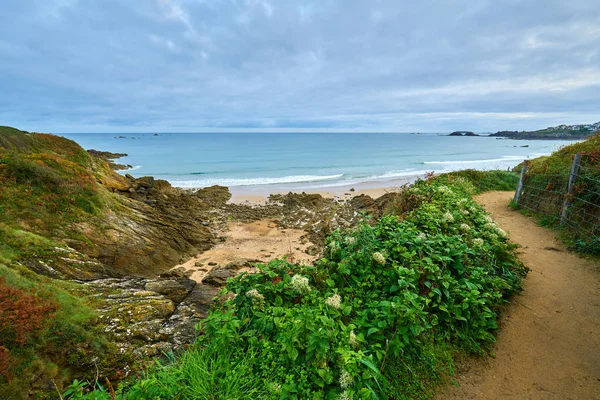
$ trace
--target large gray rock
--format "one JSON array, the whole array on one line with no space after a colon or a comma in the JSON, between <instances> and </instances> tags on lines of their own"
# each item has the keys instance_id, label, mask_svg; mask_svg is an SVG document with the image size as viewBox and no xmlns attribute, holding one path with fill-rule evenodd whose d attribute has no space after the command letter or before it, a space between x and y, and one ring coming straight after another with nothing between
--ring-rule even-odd
<instances>
[{"instance_id":1,"label":"large gray rock","mask_svg":"<svg viewBox=\"0 0 600 400\"><path fill-rule=\"evenodd\" d=\"M254 268L256 263L262 263L262 261L255 259L239 259L241 260L234 261L224 266L214 268L206 275L202 281L203 284L215 287L222 287L226 285L227 279L234 277L238 274L239 270L243 268Z\"/></svg>"},{"instance_id":2,"label":"large gray rock","mask_svg":"<svg viewBox=\"0 0 600 400\"><path fill-rule=\"evenodd\" d=\"M190 279L184 278L180 278L176 280L175 279L161 280L149 282L144 286L146 290L155 292L163 295L176 303L183 301L189 294L196 284L196 282Z\"/></svg>"}]
</instances>

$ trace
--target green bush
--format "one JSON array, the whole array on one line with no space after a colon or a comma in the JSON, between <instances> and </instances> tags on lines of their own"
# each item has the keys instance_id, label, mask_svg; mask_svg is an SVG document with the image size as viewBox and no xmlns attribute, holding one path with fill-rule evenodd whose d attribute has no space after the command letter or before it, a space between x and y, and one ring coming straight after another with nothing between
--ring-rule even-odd
<instances>
[{"instance_id":1,"label":"green bush","mask_svg":"<svg viewBox=\"0 0 600 400\"><path fill-rule=\"evenodd\" d=\"M437 179L438 182L446 182L447 184L451 184L457 182L460 184L460 180L466 180L474 187L474 193L482 193L488 191L497 190L504 191L515 190L519 181L519 174L514 172L500 170L482 171L470 169L457 171L440 175Z\"/></svg>"},{"instance_id":2,"label":"green bush","mask_svg":"<svg viewBox=\"0 0 600 400\"><path fill-rule=\"evenodd\" d=\"M70 294L70 289L77 284L59 281L37 275L25 269L19 271L0 264L0 292L4 293L0 302L0 319L2 323L0 329L0 349L5 349L0 356L0 367L3 359L8 357L10 363L0 370L0 399L25 399L28 389L32 383L39 385L41 380L45 386L50 379L59 384L73 380L73 372L89 362L92 357L100 358L107 353L108 345L100 334L93 329L96 316L84 299Z\"/></svg>"},{"instance_id":3,"label":"green bush","mask_svg":"<svg viewBox=\"0 0 600 400\"><path fill-rule=\"evenodd\" d=\"M372 225L365 223L353 230L335 231L326 241L326 256L311 266L294 265L279 259L260 267L260 273L241 275L229 281L221 300L199 327L201 334L196 347L169 366L156 367L145 378L122 390L120 396L127 399L166 398L212 398L207 393L220 390L213 376L235 374L238 369L244 371L238 385L256 390L252 398L315 399L427 398L436 383L452 370L452 358L457 352L484 353L494 341L497 315L507 297L520 289L520 278L525 272L505 234L470 197L474 186L463 180L458 184L445 186L443 178L417 182L402 193L412 199L413 210L401 216L387 215ZM208 382L207 391L195 392L201 381ZM222 398L239 398L231 394Z\"/></svg>"}]
</instances>

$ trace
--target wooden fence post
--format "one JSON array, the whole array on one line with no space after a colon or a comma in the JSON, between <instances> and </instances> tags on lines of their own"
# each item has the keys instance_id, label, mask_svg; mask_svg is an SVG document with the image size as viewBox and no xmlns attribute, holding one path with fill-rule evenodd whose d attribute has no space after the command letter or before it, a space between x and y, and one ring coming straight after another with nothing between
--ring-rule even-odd
<instances>
[{"instance_id":1,"label":"wooden fence post","mask_svg":"<svg viewBox=\"0 0 600 400\"><path fill-rule=\"evenodd\" d=\"M527 160L523 161L523 165L521 170L520 179L513 199L514 203L518 205L519 203L520 198L523 185L524 176L527 170L527 162L528 164Z\"/></svg>"},{"instance_id":2,"label":"wooden fence post","mask_svg":"<svg viewBox=\"0 0 600 400\"><path fill-rule=\"evenodd\" d=\"M567 222L567 211L572 198L574 189L574 185L579 168L582 155L583 154L579 153L575 155L571 171L569 178L567 192L563 205L561 216L561 222L560 220L561 226Z\"/></svg>"}]
</instances>

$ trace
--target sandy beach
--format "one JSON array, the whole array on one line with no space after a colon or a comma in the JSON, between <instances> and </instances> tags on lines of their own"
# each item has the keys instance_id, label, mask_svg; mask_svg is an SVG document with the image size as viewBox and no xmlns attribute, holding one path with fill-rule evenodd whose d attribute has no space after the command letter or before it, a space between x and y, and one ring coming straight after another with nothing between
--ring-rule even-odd
<instances>
[{"instance_id":1,"label":"sandy beach","mask_svg":"<svg viewBox=\"0 0 600 400\"><path fill-rule=\"evenodd\" d=\"M220 268L230 268L236 271L233 275L244 272L253 272L257 269L249 266L257 263L266 262L276 258L284 258L293 263L311 264L315 259L315 254L309 250L314 244L307 238L308 230L285 228L277 224L277 219L265 218L256 221L248 222L229 222L222 234L223 242L204 252L198 254L172 269L183 268L191 279L201 282ZM276 185L229 187L232 196L228 203L258 206L267 204L269 196L273 194L302 193L319 195L343 203L351 201L353 197L365 195L375 199L387 193L396 191L402 186L415 181L418 177L414 176L399 179L358 183L350 186L308 187L299 187Z\"/></svg>"},{"instance_id":2,"label":"sandy beach","mask_svg":"<svg viewBox=\"0 0 600 400\"><path fill-rule=\"evenodd\" d=\"M292 185L263 185L228 187L232 194L231 203L248 204L264 204L270 195L275 194L297 193L318 194L326 198L330 198L342 201L349 201L352 197L364 194L374 198L379 197L387 193L395 191L404 185L409 184L425 175L417 175L387 180L379 180L369 181L347 185L310 187L312 186Z\"/></svg>"}]
</instances>

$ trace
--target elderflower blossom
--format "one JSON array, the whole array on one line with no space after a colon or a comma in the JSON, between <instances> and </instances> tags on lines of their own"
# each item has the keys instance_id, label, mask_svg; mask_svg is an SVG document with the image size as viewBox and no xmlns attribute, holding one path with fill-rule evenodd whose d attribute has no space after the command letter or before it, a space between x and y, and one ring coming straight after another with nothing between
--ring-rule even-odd
<instances>
[{"instance_id":1,"label":"elderflower blossom","mask_svg":"<svg viewBox=\"0 0 600 400\"><path fill-rule=\"evenodd\" d=\"M358 341L356 335L353 330L351 332L350 330L349 338L348 342L350 346L354 347L358 346Z\"/></svg>"},{"instance_id":2,"label":"elderflower blossom","mask_svg":"<svg viewBox=\"0 0 600 400\"><path fill-rule=\"evenodd\" d=\"M497 231L499 236L503 237L507 237L508 236L506 232L502 229L498 227L497 226Z\"/></svg>"},{"instance_id":3,"label":"elderflower blossom","mask_svg":"<svg viewBox=\"0 0 600 400\"><path fill-rule=\"evenodd\" d=\"M291 285L293 288L299 292L303 293L311 291L311 287L309 286L309 282L308 278L298 274L297 274L292 277L291 281Z\"/></svg>"},{"instance_id":4,"label":"elderflower blossom","mask_svg":"<svg viewBox=\"0 0 600 400\"><path fill-rule=\"evenodd\" d=\"M264 295L262 295L257 289L253 289L247 292L246 291L246 295L250 297L259 302L265 301L264 300Z\"/></svg>"},{"instance_id":5,"label":"elderflower blossom","mask_svg":"<svg viewBox=\"0 0 600 400\"><path fill-rule=\"evenodd\" d=\"M485 224L484 228L488 230L493 231L493 232L498 230L498 228L496 224L492 222L490 222Z\"/></svg>"},{"instance_id":6,"label":"elderflower blossom","mask_svg":"<svg viewBox=\"0 0 600 400\"><path fill-rule=\"evenodd\" d=\"M467 224L466 223L462 223L460 226L460 229L465 232L466 232L470 231L471 227Z\"/></svg>"},{"instance_id":7,"label":"elderflower blossom","mask_svg":"<svg viewBox=\"0 0 600 400\"><path fill-rule=\"evenodd\" d=\"M461 210L461 213L466 216L470 215L470 212L467 210Z\"/></svg>"},{"instance_id":8,"label":"elderflower blossom","mask_svg":"<svg viewBox=\"0 0 600 400\"><path fill-rule=\"evenodd\" d=\"M444 185L443 185L439 187L437 191L442 194L449 195L453 194L453 192L451 189Z\"/></svg>"},{"instance_id":9,"label":"elderflower blossom","mask_svg":"<svg viewBox=\"0 0 600 400\"><path fill-rule=\"evenodd\" d=\"M347 391L343 391L338 397L339 400L351 400L353 399L353 395L349 392Z\"/></svg>"},{"instance_id":10,"label":"elderflower blossom","mask_svg":"<svg viewBox=\"0 0 600 400\"><path fill-rule=\"evenodd\" d=\"M498 235L494 233L488 233L486 236L492 241L494 241L498 239Z\"/></svg>"},{"instance_id":11,"label":"elderflower blossom","mask_svg":"<svg viewBox=\"0 0 600 400\"><path fill-rule=\"evenodd\" d=\"M328 245L330 252L332 255L336 253L338 249L338 245L336 241L331 241Z\"/></svg>"},{"instance_id":12,"label":"elderflower blossom","mask_svg":"<svg viewBox=\"0 0 600 400\"><path fill-rule=\"evenodd\" d=\"M347 236L345 240L348 245L352 245L356 243L356 238L352 236L349 236L348 238Z\"/></svg>"},{"instance_id":13,"label":"elderflower blossom","mask_svg":"<svg viewBox=\"0 0 600 400\"><path fill-rule=\"evenodd\" d=\"M479 238L475 238L474 240L473 238L473 244L476 246L482 246L484 243L483 239Z\"/></svg>"},{"instance_id":14,"label":"elderflower blossom","mask_svg":"<svg viewBox=\"0 0 600 400\"><path fill-rule=\"evenodd\" d=\"M446 222L450 223L454 222L454 218L452 214L448 211L443 215L443 217L442 218L444 222Z\"/></svg>"},{"instance_id":15,"label":"elderflower blossom","mask_svg":"<svg viewBox=\"0 0 600 400\"><path fill-rule=\"evenodd\" d=\"M427 237L425 233L421 232L419 232L418 236L417 234L417 239L421 240L425 240Z\"/></svg>"},{"instance_id":16,"label":"elderflower blossom","mask_svg":"<svg viewBox=\"0 0 600 400\"><path fill-rule=\"evenodd\" d=\"M274 382L272 383L271 384L271 388L272 392L277 393L281 392L281 384Z\"/></svg>"},{"instance_id":17,"label":"elderflower blossom","mask_svg":"<svg viewBox=\"0 0 600 400\"><path fill-rule=\"evenodd\" d=\"M328 298L327 298L325 302L327 306L337 309L338 309L341 307L341 303L342 299L341 298L338 294L334 294L334 295Z\"/></svg>"},{"instance_id":18,"label":"elderflower blossom","mask_svg":"<svg viewBox=\"0 0 600 400\"><path fill-rule=\"evenodd\" d=\"M353 384L353 381L352 377L346 370L342 370L340 374L339 382L341 389L345 389L349 387Z\"/></svg>"},{"instance_id":19,"label":"elderflower blossom","mask_svg":"<svg viewBox=\"0 0 600 400\"><path fill-rule=\"evenodd\" d=\"M494 221L489 215L485 215L484 218L485 221L489 223L494 223Z\"/></svg>"},{"instance_id":20,"label":"elderflower blossom","mask_svg":"<svg viewBox=\"0 0 600 400\"><path fill-rule=\"evenodd\" d=\"M378 264L383 265L387 262L386 261L385 257L382 253L378 252L374 252L372 255L372 257Z\"/></svg>"}]
</instances>

